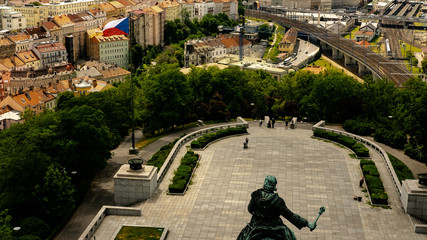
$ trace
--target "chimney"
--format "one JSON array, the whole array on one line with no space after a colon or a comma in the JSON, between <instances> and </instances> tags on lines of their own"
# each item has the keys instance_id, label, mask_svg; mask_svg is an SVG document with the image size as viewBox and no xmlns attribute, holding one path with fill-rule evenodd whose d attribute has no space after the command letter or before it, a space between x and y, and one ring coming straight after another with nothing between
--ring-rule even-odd
<instances>
[{"instance_id":1,"label":"chimney","mask_svg":"<svg viewBox=\"0 0 427 240\"><path fill-rule=\"evenodd\" d=\"M95 78L92 82L93 83L93 87L94 89L97 85L97 80Z\"/></svg>"}]
</instances>

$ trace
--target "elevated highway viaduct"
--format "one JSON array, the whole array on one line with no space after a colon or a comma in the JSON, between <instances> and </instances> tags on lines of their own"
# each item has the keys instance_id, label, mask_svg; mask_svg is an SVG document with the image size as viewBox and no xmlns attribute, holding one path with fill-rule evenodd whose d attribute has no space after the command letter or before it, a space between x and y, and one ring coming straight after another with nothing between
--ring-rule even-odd
<instances>
[{"instance_id":1,"label":"elevated highway viaduct","mask_svg":"<svg viewBox=\"0 0 427 240\"><path fill-rule=\"evenodd\" d=\"M332 52L332 59L344 59L345 65L357 65L358 69L359 75L372 74L374 79L383 78L387 78L394 82L396 86L400 87L405 81L409 79L411 75L400 63L391 61L380 54L375 53L368 48L363 47L326 29L317 27L304 22L285 18L284 16L274 14L260 11L246 9L246 16L264 19L269 19L287 28L293 27L305 34L312 40L316 41L324 52Z\"/></svg>"}]
</instances>

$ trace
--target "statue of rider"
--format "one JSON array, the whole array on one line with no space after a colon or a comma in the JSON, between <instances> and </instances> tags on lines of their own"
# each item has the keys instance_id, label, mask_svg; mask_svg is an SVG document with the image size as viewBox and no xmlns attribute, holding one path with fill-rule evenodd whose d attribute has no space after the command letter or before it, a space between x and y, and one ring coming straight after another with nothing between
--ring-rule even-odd
<instances>
[{"instance_id":1,"label":"statue of rider","mask_svg":"<svg viewBox=\"0 0 427 240\"><path fill-rule=\"evenodd\" d=\"M274 176L266 176L263 187L255 191L251 195L251 199L247 209L252 215L251 221L247 225L240 233L237 240L256 240L260 239L281 240L296 240L295 233L285 225L280 217L281 215L285 218L299 229L307 226L312 232L316 227L316 222L309 222L304 218L294 213L289 209L287 207L284 200L276 193L275 194L277 181Z\"/></svg>"}]
</instances>

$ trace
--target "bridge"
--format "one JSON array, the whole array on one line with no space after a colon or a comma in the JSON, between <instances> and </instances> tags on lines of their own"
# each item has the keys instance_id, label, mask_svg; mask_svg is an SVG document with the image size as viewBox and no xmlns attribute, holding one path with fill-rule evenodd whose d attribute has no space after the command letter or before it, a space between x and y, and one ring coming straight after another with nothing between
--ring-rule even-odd
<instances>
[{"instance_id":1,"label":"bridge","mask_svg":"<svg viewBox=\"0 0 427 240\"><path fill-rule=\"evenodd\" d=\"M326 29L317 27L304 22L299 21L286 18L283 15L254 10L246 9L246 16L264 19L269 19L287 28L295 27L300 32L304 33L312 40L318 42L323 52L332 52L332 59L344 59L345 65L357 65L358 69L359 75L363 75L367 73L373 75L374 79L383 78L387 78L394 82L396 86L400 87L405 81L409 79L411 75L401 63L391 61L380 54L375 53L369 49L361 46L348 39L346 39Z\"/></svg>"}]
</instances>

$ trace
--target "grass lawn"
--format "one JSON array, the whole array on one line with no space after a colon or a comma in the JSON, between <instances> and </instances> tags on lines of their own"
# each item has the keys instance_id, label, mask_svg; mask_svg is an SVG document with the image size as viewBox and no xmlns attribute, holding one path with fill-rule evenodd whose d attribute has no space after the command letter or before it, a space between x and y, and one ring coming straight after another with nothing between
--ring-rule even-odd
<instances>
[{"instance_id":1,"label":"grass lawn","mask_svg":"<svg viewBox=\"0 0 427 240\"><path fill-rule=\"evenodd\" d=\"M373 52L378 53L380 52L380 47L379 49L378 44L382 39L384 37L378 36L377 36L370 42L371 46L370 48Z\"/></svg>"},{"instance_id":2,"label":"grass lawn","mask_svg":"<svg viewBox=\"0 0 427 240\"><path fill-rule=\"evenodd\" d=\"M319 59L314 62L310 63L309 65L321 66L326 68L328 70L332 70L341 71L340 69L335 67L329 62L320 57ZM302 71L304 69L303 67Z\"/></svg>"},{"instance_id":3,"label":"grass lawn","mask_svg":"<svg viewBox=\"0 0 427 240\"><path fill-rule=\"evenodd\" d=\"M159 240L164 230L164 228L144 227L127 226L123 226L120 230L118 234L115 238L115 240L142 240L140 239L147 240Z\"/></svg>"},{"instance_id":4,"label":"grass lawn","mask_svg":"<svg viewBox=\"0 0 427 240\"><path fill-rule=\"evenodd\" d=\"M343 37L349 39L350 39L350 35L353 39L354 38L354 34L359 31L360 27L361 26L358 26L351 31L351 34L348 34Z\"/></svg>"}]
</instances>

